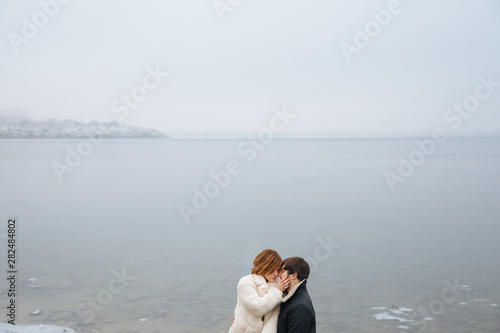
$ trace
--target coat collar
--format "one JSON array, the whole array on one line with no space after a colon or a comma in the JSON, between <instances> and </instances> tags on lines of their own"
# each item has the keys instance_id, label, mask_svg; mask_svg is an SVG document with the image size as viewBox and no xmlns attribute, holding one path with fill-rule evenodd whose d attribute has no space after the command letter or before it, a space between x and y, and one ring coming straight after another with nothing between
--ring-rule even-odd
<instances>
[{"instance_id":1,"label":"coat collar","mask_svg":"<svg viewBox=\"0 0 500 333\"><path fill-rule=\"evenodd\" d=\"M263 285L267 284L267 282L266 280L262 275L252 274L252 276L257 285Z\"/></svg>"},{"instance_id":2,"label":"coat collar","mask_svg":"<svg viewBox=\"0 0 500 333\"><path fill-rule=\"evenodd\" d=\"M305 287L307 279L304 279L292 288L285 297L284 296L282 302L285 302L292 297L298 288L302 285L304 285Z\"/></svg>"},{"instance_id":3,"label":"coat collar","mask_svg":"<svg viewBox=\"0 0 500 333\"><path fill-rule=\"evenodd\" d=\"M262 297L266 294L267 294L270 288L276 286L276 282L267 282L267 280L261 275L252 274L252 277L256 284L259 295Z\"/></svg>"}]
</instances>

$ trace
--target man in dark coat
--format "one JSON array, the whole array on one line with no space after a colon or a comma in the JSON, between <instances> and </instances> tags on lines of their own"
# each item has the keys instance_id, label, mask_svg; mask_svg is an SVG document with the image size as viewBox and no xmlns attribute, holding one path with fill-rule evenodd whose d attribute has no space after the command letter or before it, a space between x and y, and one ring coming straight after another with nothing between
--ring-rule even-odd
<instances>
[{"instance_id":1,"label":"man in dark coat","mask_svg":"<svg viewBox=\"0 0 500 333\"><path fill-rule=\"evenodd\" d=\"M310 268L308 264L303 258L297 257L291 257L284 261L283 271L281 275L281 279L287 278L291 281L287 290L287 294L283 299L279 315L277 333L316 333L316 328L315 311L306 287L308 277L310 272Z\"/></svg>"}]
</instances>

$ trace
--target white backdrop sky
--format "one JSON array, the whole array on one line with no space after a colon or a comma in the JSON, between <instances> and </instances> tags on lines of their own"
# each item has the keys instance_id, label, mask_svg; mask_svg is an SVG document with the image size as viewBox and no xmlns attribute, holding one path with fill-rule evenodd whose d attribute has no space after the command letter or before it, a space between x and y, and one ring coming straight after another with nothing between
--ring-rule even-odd
<instances>
[{"instance_id":1,"label":"white backdrop sky","mask_svg":"<svg viewBox=\"0 0 500 333\"><path fill-rule=\"evenodd\" d=\"M473 94L481 76L500 82L500 0L400 0L400 13L393 14L390 23L348 62L340 47L341 42L354 44L355 27L362 29L374 19L370 12L386 9L391 0L336 0L298 1L232 0L234 10L225 12L223 21L214 8L214 0L119 0L74 0L58 5L57 13L44 22L43 15L38 14L40 28L34 36L23 37L27 18L32 24L43 3L52 3L57 0L0 0L0 115L26 111L33 118L79 119L85 121L117 118L124 113L113 112L113 102L143 83L147 67L158 68L170 75L122 119L127 124L150 127L169 132L195 132L252 133L268 124L273 108L285 108L297 116L288 130L289 134L332 135L401 134L430 133L433 128L444 125L443 115L447 109ZM456 133L483 132L500 132L500 86L496 90L459 128L449 130ZM13 34L26 39L14 48Z\"/></svg>"}]
</instances>

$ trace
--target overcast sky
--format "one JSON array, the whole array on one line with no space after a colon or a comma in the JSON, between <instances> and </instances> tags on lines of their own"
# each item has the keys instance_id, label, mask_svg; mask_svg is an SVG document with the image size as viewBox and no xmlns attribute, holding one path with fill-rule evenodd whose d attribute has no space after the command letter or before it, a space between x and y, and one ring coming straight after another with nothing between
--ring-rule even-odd
<instances>
[{"instance_id":1,"label":"overcast sky","mask_svg":"<svg viewBox=\"0 0 500 333\"><path fill-rule=\"evenodd\" d=\"M18 114L38 118L71 118L83 120L119 119L128 124L156 128L168 132L254 132L268 125L274 108L285 109L296 116L287 130L289 134L341 135L430 133L434 127L442 127L454 133L500 131L500 87L480 87L479 105L473 105L480 76L500 83L500 0L404 0L398 1L334 0L301 1L295 0L220 0L124 0L116 1L94 0L48 0L34 1L0 0L0 115ZM464 115L445 112L455 104L462 104L467 98L475 110ZM451 117L462 117L460 125Z\"/></svg>"}]
</instances>

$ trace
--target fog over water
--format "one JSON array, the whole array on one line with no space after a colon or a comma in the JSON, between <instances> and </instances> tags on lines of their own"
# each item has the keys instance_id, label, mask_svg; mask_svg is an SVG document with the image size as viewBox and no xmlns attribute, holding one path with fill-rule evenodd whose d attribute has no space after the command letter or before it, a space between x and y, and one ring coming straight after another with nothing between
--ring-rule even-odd
<instances>
[{"instance_id":1,"label":"fog over water","mask_svg":"<svg viewBox=\"0 0 500 333\"><path fill-rule=\"evenodd\" d=\"M492 77L493 82L500 82L500 45L495 37L500 34L499 1L441 0L438 4L430 0L343 0L250 2L244 1L210 0L181 1L123 0L118 3L103 1L32 0L28 1L3 1L0 5L0 54L0 87L4 93L0 101L0 115L21 114L34 118L78 119L86 122L108 118L137 126L150 127L170 133L251 133L262 126L272 108L286 106L301 119L288 128L291 135L329 136L430 135L429 130L440 123L445 111L475 92L479 77ZM500 94L496 85L494 94L480 100L480 108L452 133L498 133ZM47 15L46 3L52 4Z\"/></svg>"},{"instance_id":2,"label":"fog over water","mask_svg":"<svg viewBox=\"0 0 500 333\"><path fill-rule=\"evenodd\" d=\"M196 331L227 332L235 305L237 280L250 272L253 257L264 248L275 248L283 257L300 256L307 258L313 269L308 286L317 311L318 331L399 332L404 324L413 332L471 331L497 332L500 327L498 277L500 273L498 236L499 232L500 147L497 139L448 140L392 192L384 177L386 171L398 172L398 154L408 154L416 147L411 140L302 140L274 140L250 162L236 150L242 140L106 140L59 182L51 166L52 161L64 161L66 145L75 146L79 140L0 140L1 211L4 217L18 217L19 276L18 319L24 323L67 325L81 332L156 332L191 332ZM230 160L237 161L241 171L187 224L179 209L180 204L192 205L194 187L200 190L213 180L209 174L221 172ZM412 322L377 320L374 316L385 311L371 308L413 308L399 317ZM122 277L113 287L116 293L109 292L110 280ZM460 289L443 293L450 284ZM37 309L43 311L38 316L28 314ZM0 298L7 302L5 291Z\"/></svg>"},{"instance_id":3,"label":"fog over water","mask_svg":"<svg viewBox=\"0 0 500 333\"><path fill-rule=\"evenodd\" d=\"M4 277L0 279L0 326L7 322L12 282L8 280L9 218L16 218L16 323L66 326L78 333L227 332L233 315L238 280L249 273L255 256L266 247L277 250L282 257L303 256L313 268L307 285L316 310L318 332L372 333L401 332L500 332L500 241L500 205L500 85L499 0L385 0L253 1L225 0L163 1L35 0L0 2L0 180L0 269Z\"/></svg>"}]
</instances>

